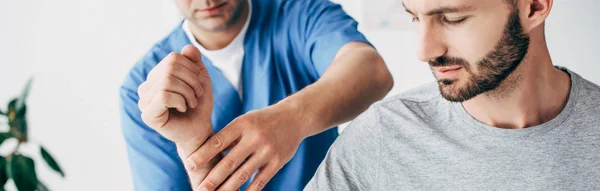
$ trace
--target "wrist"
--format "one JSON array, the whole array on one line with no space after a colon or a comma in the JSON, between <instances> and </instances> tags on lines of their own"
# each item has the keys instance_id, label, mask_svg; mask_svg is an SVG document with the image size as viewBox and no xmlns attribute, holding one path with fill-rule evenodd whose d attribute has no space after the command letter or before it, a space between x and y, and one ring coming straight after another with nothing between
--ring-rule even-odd
<instances>
[{"instance_id":1,"label":"wrist","mask_svg":"<svg viewBox=\"0 0 600 191\"><path fill-rule=\"evenodd\" d=\"M322 125L318 115L313 111L311 109L309 105L295 100L284 100L274 105L274 106L278 108L278 112L281 112L284 116L288 116L290 125L298 129L297 132L303 139L319 133L321 132L317 129L324 129L319 127L323 126Z\"/></svg>"},{"instance_id":2,"label":"wrist","mask_svg":"<svg viewBox=\"0 0 600 191\"><path fill-rule=\"evenodd\" d=\"M182 136L187 138L180 142L175 142L178 147L180 151L184 156L188 156L199 147L214 134L214 130L212 129L212 125L209 121L208 123L204 122L196 122L191 128L188 132L181 132L186 134Z\"/></svg>"}]
</instances>

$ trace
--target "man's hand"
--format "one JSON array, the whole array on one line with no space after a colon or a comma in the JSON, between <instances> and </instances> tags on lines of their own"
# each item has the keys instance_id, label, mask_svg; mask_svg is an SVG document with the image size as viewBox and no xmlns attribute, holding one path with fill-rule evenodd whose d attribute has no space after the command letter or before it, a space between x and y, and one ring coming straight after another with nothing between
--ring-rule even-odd
<instances>
[{"instance_id":1,"label":"man's hand","mask_svg":"<svg viewBox=\"0 0 600 191\"><path fill-rule=\"evenodd\" d=\"M246 190L261 190L266 184L294 155L301 141L306 137L301 131L300 124L306 124L299 121L299 116L293 114L292 110L277 104L261 110L252 111L233 120L230 124L213 136L195 152L190 156L189 160L194 161L196 165L203 165L209 161L213 157L218 155L228 148L232 148L216 166L211 170L209 174L201 183L197 190L217 190L237 190L248 180L256 170L260 170Z\"/></svg>"},{"instance_id":2,"label":"man's hand","mask_svg":"<svg viewBox=\"0 0 600 191\"><path fill-rule=\"evenodd\" d=\"M201 60L200 52L193 46L189 45L184 47L181 54L175 52L171 53L165 58L154 68L150 72L146 81L140 85L138 92L140 99L138 104L142 114L142 118L145 123L162 135L176 144L180 157L184 160L210 136L214 134L211 123L211 116L214 102L213 97L211 81L207 70ZM194 173L188 173L193 187L195 188L219 159L219 157L215 157L212 161L206 163L201 166L194 166Z\"/></svg>"}]
</instances>

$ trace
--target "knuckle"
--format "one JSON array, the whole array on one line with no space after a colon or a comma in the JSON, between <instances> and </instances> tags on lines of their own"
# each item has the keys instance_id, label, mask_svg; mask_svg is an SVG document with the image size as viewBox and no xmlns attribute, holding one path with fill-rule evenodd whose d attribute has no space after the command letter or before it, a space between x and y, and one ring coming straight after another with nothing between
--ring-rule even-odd
<instances>
[{"instance_id":1,"label":"knuckle","mask_svg":"<svg viewBox=\"0 0 600 191\"><path fill-rule=\"evenodd\" d=\"M201 87L202 83L201 85L201 78L198 76L194 76L194 77L191 83L193 83L190 85L193 85L195 87Z\"/></svg>"},{"instance_id":2,"label":"knuckle","mask_svg":"<svg viewBox=\"0 0 600 191\"><path fill-rule=\"evenodd\" d=\"M208 190L214 190L218 185L215 180L211 179L213 178L208 178L205 180L205 184L204 185L208 188L210 189Z\"/></svg>"},{"instance_id":3,"label":"knuckle","mask_svg":"<svg viewBox=\"0 0 600 191\"><path fill-rule=\"evenodd\" d=\"M146 124L148 124L148 118L147 114L143 113L141 115L142 121Z\"/></svg>"},{"instance_id":4,"label":"knuckle","mask_svg":"<svg viewBox=\"0 0 600 191\"><path fill-rule=\"evenodd\" d=\"M174 85L176 80L175 77L171 76L168 76L163 79L163 83L164 87L163 88L165 89Z\"/></svg>"},{"instance_id":5,"label":"knuckle","mask_svg":"<svg viewBox=\"0 0 600 191\"><path fill-rule=\"evenodd\" d=\"M265 145L264 150L265 148L265 152L269 155L275 155L276 153L276 148L275 150L274 146L270 145Z\"/></svg>"},{"instance_id":6,"label":"knuckle","mask_svg":"<svg viewBox=\"0 0 600 191\"><path fill-rule=\"evenodd\" d=\"M269 132L264 129L255 129L256 133L258 137L259 138L266 144L267 144L271 145L270 144L269 140L271 139Z\"/></svg>"},{"instance_id":7,"label":"knuckle","mask_svg":"<svg viewBox=\"0 0 600 191\"><path fill-rule=\"evenodd\" d=\"M240 171L237 176L236 176L238 180L242 182L246 182L249 179L250 175L247 171L243 170L240 170Z\"/></svg>"},{"instance_id":8,"label":"knuckle","mask_svg":"<svg viewBox=\"0 0 600 191\"><path fill-rule=\"evenodd\" d=\"M162 99L162 103L166 105L167 103L168 105L168 100L170 100L172 96L169 92L165 91L162 91L161 95Z\"/></svg>"},{"instance_id":9,"label":"knuckle","mask_svg":"<svg viewBox=\"0 0 600 191\"><path fill-rule=\"evenodd\" d=\"M266 183L266 181L262 180L256 180L255 187L260 190L261 189L263 189L265 187Z\"/></svg>"},{"instance_id":10,"label":"knuckle","mask_svg":"<svg viewBox=\"0 0 600 191\"><path fill-rule=\"evenodd\" d=\"M274 164L272 165L279 166L283 166L284 162L283 162L284 160L279 157L275 157L270 161Z\"/></svg>"},{"instance_id":11,"label":"knuckle","mask_svg":"<svg viewBox=\"0 0 600 191\"><path fill-rule=\"evenodd\" d=\"M199 155L195 153L191 153L188 158L188 160L192 161L195 164L197 164L200 159L201 159L203 158Z\"/></svg>"},{"instance_id":12,"label":"knuckle","mask_svg":"<svg viewBox=\"0 0 600 191\"><path fill-rule=\"evenodd\" d=\"M176 74L177 70L179 69L179 65L175 63L173 63L169 64L167 67L166 65L166 70L165 68L167 74L170 76Z\"/></svg>"},{"instance_id":13,"label":"knuckle","mask_svg":"<svg viewBox=\"0 0 600 191\"><path fill-rule=\"evenodd\" d=\"M203 76L208 78L210 77L209 74L208 70L205 68L200 68L199 70L199 74Z\"/></svg>"},{"instance_id":14,"label":"knuckle","mask_svg":"<svg viewBox=\"0 0 600 191\"><path fill-rule=\"evenodd\" d=\"M172 63L176 62L179 56L182 56L178 53L176 52L173 52L169 53L165 59L168 63Z\"/></svg>"},{"instance_id":15,"label":"knuckle","mask_svg":"<svg viewBox=\"0 0 600 191\"><path fill-rule=\"evenodd\" d=\"M206 157L203 156L196 153L194 153L188 158L196 165L201 165L201 169L202 168L209 166L204 162L207 160Z\"/></svg>"},{"instance_id":16,"label":"knuckle","mask_svg":"<svg viewBox=\"0 0 600 191\"><path fill-rule=\"evenodd\" d=\"M219 148L223 147L223 139L221 135L217 134L215 134L215 135L211 137L210 142L210 144L214 147Z\"/></svg>"},{"instance_id":17,"label":"knuckle","mask_svg":"<svg viewBox=\"0 0 600 191\"><path fill-rule=\"evenodd\" d=\"M142 113L145 107L145 104L143 102L141 98L138 102L138 108L139 108Z\"/></svg>"},{"instance_id":18,"label":"knuckle","mask_svg":"<svg viewBox=\"0 0 600 191\"><path fill-rule=\"evenodd\" d=\"M138 86L137 90L138 94L142 91L147 84L147 81L142 83Z\"/></svg>"},{"instance_id":19,"label":"knuckle","mask_svg":"<svg viewBox=\"0 0 600 191\"><path fill-rule=\"evenodd\" d=\"M193 70L194 74L199 75L202 71L203 70L198 67L192 67L192 72Z\"/></svg>"},{"instance_id":20,"label":"knuckle","mask_svg":"<svg viewBox=\"0 0 600 191\"><path fill-rule=\"evenodd\" d=\"M235 160L232 159L228 157L227 157L223 160L224 164L224 167L229 170L231 170L235 168L236 164Z\"/></svg>"},{"instance_id":21,"label":"knuckle","mask_svg":"<svg viewBox=\"0 0 600 191\"><path fill-rule=\"evenodd\" d=\"M255 111L250 111L245 115L243 115L237 118L236 117L236 121L240 124L245 126L249 126L253 124L255 120L253 116L250 114Z\"/></svg>"},{"instance_id":22,"label":"knuckle","mask_svg":"<svg viewBox=\"0 0 600 191\"><path fill-rule=\"evenodd\" d=\"M153 126L156 126L150 122L152 122L152 119L146 114L144 113L143 112L141 117L143 122L152 129L157 129Z\"/></svg>"}]
</instances>

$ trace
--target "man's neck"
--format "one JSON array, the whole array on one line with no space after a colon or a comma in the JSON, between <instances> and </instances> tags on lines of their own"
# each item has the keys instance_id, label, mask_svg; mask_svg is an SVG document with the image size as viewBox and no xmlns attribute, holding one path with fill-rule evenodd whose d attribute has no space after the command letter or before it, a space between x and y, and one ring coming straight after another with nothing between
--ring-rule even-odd
<instances>
[{"instance_id":1,"label":"man's neck","mask_svg":"<svg viewBox=\"0 0 600 191\"><path fill-rule=\"evenodd\" d=\"M501 128L515 129L535 126L549 121L556 117L564 108L569 98L570 89L570 78L568 74L554 67L547 49L545 43L531 43L530 51L524 60L512 74L495 90L481 94L469 100L462 103L466 111L477 120L488 125ZM531 52L531 50L543 50L536 52Z\"/></svg>"},{"instance_id":2,"label":"man's neck","mask_svg":"<svg viewBox=\"0 0 600 191\"><path fill-rule=\"evenodd\" d=\"M222 49L228 46L237 36L241 32L244 27L249 16L249 6L250 6L248 1L243 1L243 9L240 15L236 20L234 24L230 26L223 30L217 31L212 31L204 30L198 27L191 23L188 23L191 31L195 38L198 43L207 50L217 50Z\"/></svg>"}]
</instances>

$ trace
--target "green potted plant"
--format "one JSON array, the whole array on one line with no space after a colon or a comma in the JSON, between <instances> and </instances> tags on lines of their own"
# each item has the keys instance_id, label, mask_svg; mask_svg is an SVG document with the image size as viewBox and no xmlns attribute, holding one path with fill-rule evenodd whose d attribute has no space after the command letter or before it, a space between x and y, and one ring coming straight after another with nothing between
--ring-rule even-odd
<instances>
[{"instance_id":1,"label":"green potted plant","mask_svg":"<svg viewBox=\"0 0 600 191\"><path fill-rule=\"evenodd\" d=\"M32 79L29 79L20 96L11 100L8 104L8 108L4 111L0 109L0 117L5 117L9 120L7 124L9 128L7 132L0 132L0 146L6 139L14 138L18 141L17 145L11 153L5 156L0 156L0 190L4 190L4 186L9 179L13 180L17 189L20 191L31 191L35 190L44 191L49 190L37 177L34 160L18 152L19 146L29 140L27 132L28 130L26 114L27 109L26 100L31 85ZM64 177L65 175L63 171L58 164L45 148L40 145L40 152L42 157L49 167Z\"/></svg>"}]
</instances>

